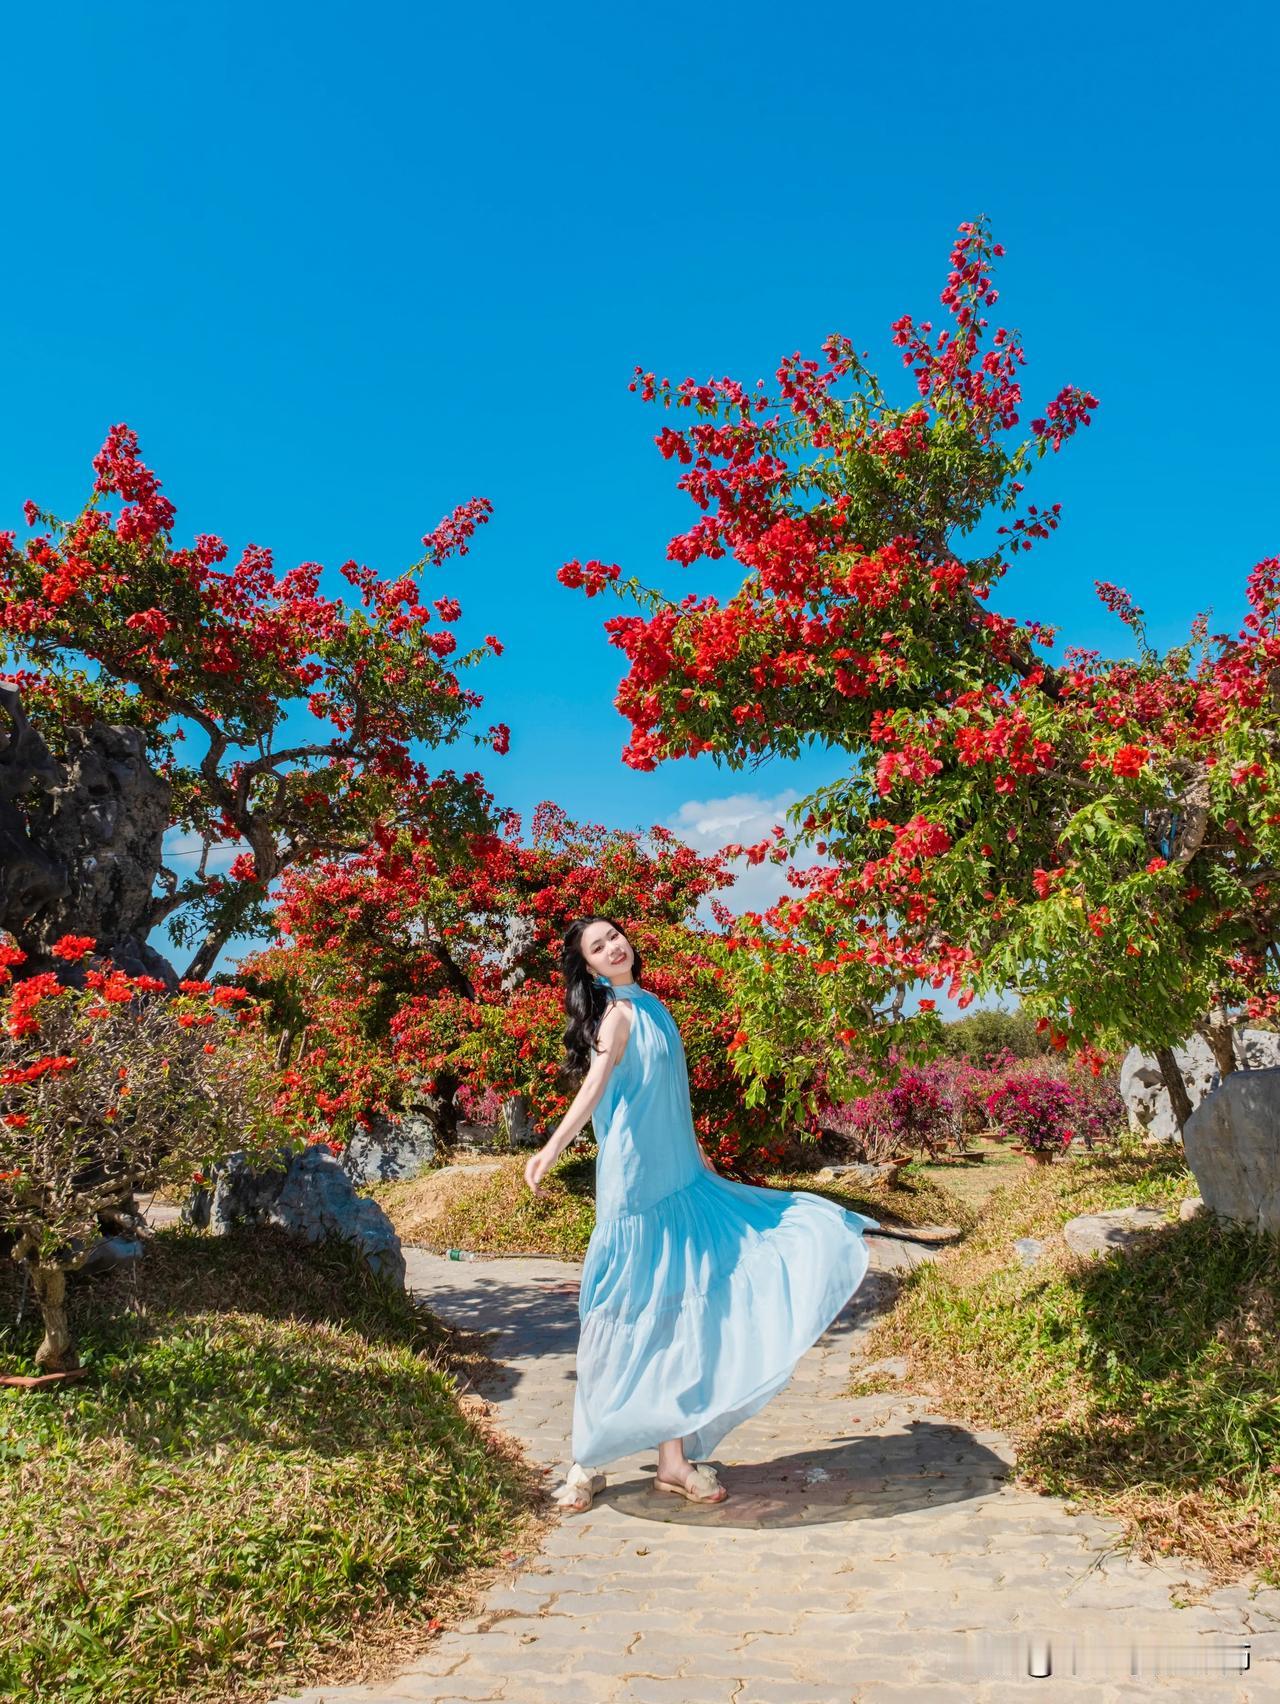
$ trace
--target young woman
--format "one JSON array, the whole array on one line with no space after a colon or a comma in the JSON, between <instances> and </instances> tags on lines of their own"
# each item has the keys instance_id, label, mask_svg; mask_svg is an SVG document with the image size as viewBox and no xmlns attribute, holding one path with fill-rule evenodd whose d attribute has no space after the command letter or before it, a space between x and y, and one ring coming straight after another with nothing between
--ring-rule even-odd
<instances>
[{"instance_id":1,"label":"young woman","mask_svg":"<svg viewBox=\"0 0 1280 1704\"><path fill-rule=\"evenodd\" d=\"M590 1118L598 1140L595 1225L586 1250L579 1291L580 1330L572 1434L573 1465L556 1497L566 1510L586 1510L607 1479L593 1468L657 1444L656 1488L699 1502L722 1502L728 1494L711 1466L688 1459L708 1456L728 1431L762 1407L788 1382L800 1357L820 1337L865 1277L869 1259L862 1235L879 1223L811 1192L759 1188L718 1176L700 1148L693 1121L685 1056L677 1026L664 1003L642 984L641 958L613 919L592 915L571 925L562 949L568 1061L587 1076L560 1124L524 1169L533 1192Z\"/></svg>"}]
</instances>

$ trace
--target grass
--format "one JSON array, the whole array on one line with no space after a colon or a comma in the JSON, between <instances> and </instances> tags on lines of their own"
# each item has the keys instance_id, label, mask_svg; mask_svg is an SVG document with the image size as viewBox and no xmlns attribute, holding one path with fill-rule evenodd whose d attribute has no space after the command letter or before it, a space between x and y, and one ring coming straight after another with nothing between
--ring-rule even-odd
<instances>
[{"instance_id":1,"label":"grass","mask_svg":"<svg viewBox=\"0 0 1280 1704\"><path fill-rule=\"evenodd\" d=\"M964 1162L951 1165L931 1165L923 1162L919 1169L923 1178L940 1184L967 1204L976 1213L995 1190L1022 1174L1026 1169L1024 1160L1005 1143L974 1136L971 1140L975 1150L986 1155L981 1163Z\"/></svg>"},{"instance_id":2,"label":"grass","mask_svg":"<svg viewBox=\"0 0 1280 1704\"><path fill-rule=\"evenodd\" d=\"M302 1250L281 1235L214 1238L178 1228L156 1234L138 1279L117 1274L76 1287L73 1320L89 1377L51 1390L0 1390L0 1525L5 1541L0 1588L0 1697L39 1697L43 1704L145 1704L267 1696L306 1684L364 1677L421 1647L439 1621L474 1603L480 1575L517 1547L532 1550L552 1516L541 1510L534 1475L511 1444L476 1420L458 1389L487 1361L471 1339L375 1283L341 1244ZM8 1261L0 1266L0 1367L27 1372L38 1335L29 1320L16 1329L17 1285Z\"/></svg>"},{"instance_id":3,"label":"grass","mask_svg":"<svg viewBox=\"0 0 1280 1704\"><path fill-rule=\"evenodd\" d=\"M1142 1557L1175 1552L1203 1564L1216 1584L1256 1574L1268 1584L1280 1584L1280 1243L1208 1215L1180 1222L1176 1206L1198 1189L1179 1152L1125 1148L1013 1176L981 1209L976 1227L961 1245L912 1274L892 1312L874 1328L867 1355L906 1355L910 1377L928 1382L947 1411L973 1424L1002 1427L1015 1438L1020 1481L1124 1520L1126 1542ZM1171 1216L1128 1251L1100 1259L1074 1256L1059 1235L1065 1221L1076 1214L1132 1204L1164 1207ZM1026 1236L1042 1239L1048 1250L1033 1267L1022 1267L1011 1244ZM860 1380L859 1393L877 1387L877 1381Z\"/></svg>"},{"instance_id":4,"label":"grass","mask_svg":"<svg viewBox=\"0 0 1280 1704\"><path fill-rule=\"evenodd\" d=\"M493 1169L477 1166L449 1172L427 1171L417 1178L379 1186L372 1191L404 1242L438 1251L453 1246L488 1255L541 1255L573 1260L583 1259L594 1223L595 1152L584 1150L560 1159L534 1197L524 1181L525 1153L497 1157ZM891 1181L847 1186L842 1179L818 1182L810 1169L773 1173L765 1180L770 1188L807 1190L862 1212L888 1226L928 1223L971 1224L975 1214L961 1199L911 1165Z\"/></svg>"}]
</instances>

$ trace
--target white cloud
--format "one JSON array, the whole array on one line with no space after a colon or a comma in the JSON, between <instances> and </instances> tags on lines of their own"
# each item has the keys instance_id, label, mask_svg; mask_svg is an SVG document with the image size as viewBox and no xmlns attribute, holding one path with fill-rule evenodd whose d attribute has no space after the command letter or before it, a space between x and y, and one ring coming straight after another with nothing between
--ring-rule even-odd
<instances>
[{"instance_id":1,"label":"white cloud","mask_svg":"<svg viewBox=\"0 0 1280 1704\"><path fill-rule=\"evenodd\" d=\"M793 787L769 796L747 791L719 798L687 801L668 817L665 825L698 852L711 853L731 843L754 844L766 838L775 825L781 825L790 835L793 826L786 819L786 808L801 796ZM766 861L754 866L744 857L732 859L728 866L734 877L733 885L719 890L715 897L735 913L768 910L781 896L798 892L785 879L785 866ZM715 928L708 901L704 900L698 911L709 926ZM826 862L813 853L798 860L801 864Z\"/></svg>"},{"instance_id":2,"label":"white cloud","mask_svg":"<svg viewBox=\"0 0 1280 1704\"><path fill-rule=\"evenodd\" d=\"M163 847L164 861L171 866L186 859L193 865L198 862L203 843L198 835L184 834L177 830L170 830L166 836ZM239 852L249 850L248 842L241 838L233 841L215 842L211 848L206 868L208 874L224 874ZM192 872L180 868L178 874L184 875Z\"/></svg>"}]
</instances>

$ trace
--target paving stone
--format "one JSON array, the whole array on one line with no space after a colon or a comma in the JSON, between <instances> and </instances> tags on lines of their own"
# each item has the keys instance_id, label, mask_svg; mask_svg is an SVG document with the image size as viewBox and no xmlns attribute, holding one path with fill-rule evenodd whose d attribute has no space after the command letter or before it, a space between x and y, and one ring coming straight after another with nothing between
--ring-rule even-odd
<instances>
[{"instance_id":1,"label":"paving stone","mask_svg":"<svg viewBox=\"0 0 1280 1704\"><path fill-rule=\"evenodd\" d=\"M856 1699L857 1694L841 1682L833 1681L819 1688L809 1681L775 1682L748 1677L742 1689L734 1695L734 1704L844 1704L848 1700Z\"/></svg>"},{"instance_id":2,"label":"paving stone","mask_svg":"<svg viewBox=\"0 0 1280 1704\"><path fill-rule=\"evenodd\" d=\"M460 1674L447 1680L416 1674L408 1674L363 1692L350 1693L342 1688L324 1692L324 1704L347 1704L350 1698L357 1704L434 1704L443 1699L464 1700L469 1704L483 1704L503 1697L510 1677L506 1674L477 1670L475 1674Z\"/></svg>"},{"instance_id":3,"label":"paving stone","mask_svg":"<svg viewBox=\"0 0 1280 1704\"><path fill-rule=\"evenodd\" d=\"M627 1678L623 1687L615 1695L610 1704L737 1704L740 1690L740 1680L700 1681L693 1678L656 1677L638 1675Z\"/></svg>"},{"instance_id":4,"label":"paving stone","mask_svg":"<svg viewBox=\"0 0 1280 1704\"><path fill-rule=\"evenodd\" d=\"M855 1678L851 1695L857 1704L945 1704L976 1696L962 1684L930 1680L919 1684L892 1680L869 1680Z\"/></svg>"},{"instance_id":5,"label":"paving stone","mask_svg":"<svg viewBox=\"0 0 1280 1704\"><path fill-rule=\"evenodd\" d=\"M722 1636L745 1638L750 1635L770 1632L789 1634L807 1614L800 1601L775 1601L772 1606L703 1608L698 1611L692 1630L696 1633L718 1634Z\"/></svg>"}]
</instances>

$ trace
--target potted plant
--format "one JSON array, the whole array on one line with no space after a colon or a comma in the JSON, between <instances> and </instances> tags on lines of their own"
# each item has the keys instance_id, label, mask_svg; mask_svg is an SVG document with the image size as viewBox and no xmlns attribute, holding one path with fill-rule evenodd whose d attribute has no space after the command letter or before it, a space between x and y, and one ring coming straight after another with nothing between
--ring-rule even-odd
<instances>
[{"instance_id":1,"label":"potted plant","mask_svg":"<svg viewBox=\"0 0 1280 1704\"><path fill-rule=\"evenodd\" d=\"M1047 1165L1057 1156L1066 1152L1074 1138L1079 1099L1066 1083L1053 1078L1028 1075L1008 1077L987 1099L988 1112L1014 1140L1014 1151L1022 1154L1028 1167Z\"/></svg>"},{"instance_id":2,"label":"potted plant","mask_svg":"<svg viewBox=\"0 0 1280 1704\"><path fill-rule=\"evenodd\" d=\"M952 1156L944 1156L944 1148L952 1129L953 1105L943 1074L937 1067L903 1069L892 1088L884 1092L885 1111L888 1123L898 1139L898 1152L917 1153L928 1163L948 1162Z\"/></svg>"}]
</instances>

